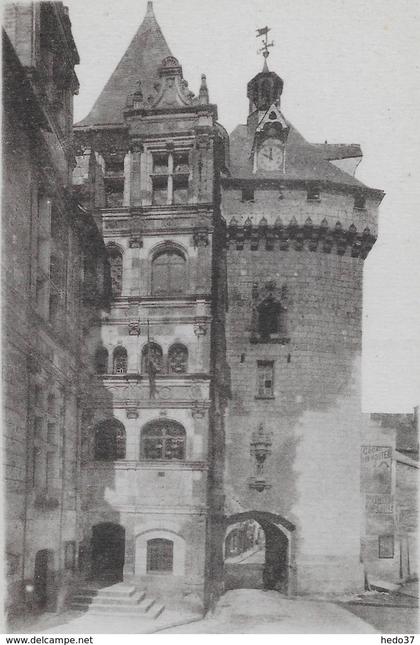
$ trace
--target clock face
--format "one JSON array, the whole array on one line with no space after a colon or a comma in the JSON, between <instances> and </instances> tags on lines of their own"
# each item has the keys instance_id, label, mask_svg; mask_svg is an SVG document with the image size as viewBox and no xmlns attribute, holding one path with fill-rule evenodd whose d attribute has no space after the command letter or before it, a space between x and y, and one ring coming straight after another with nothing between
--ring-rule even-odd
<instances>
[{"instance_id":1,"label":"clock face","mask_svg":"<svg viewBox=\"0 0 420 645\"><path fill-rule=\"evenodd\" d=\"M262 144L258 153L258 168L265 170L279 170L282 168L283 160L283 149L282 144L278 139L272 138L267 138Z\"/></svg>"}]
</instances>

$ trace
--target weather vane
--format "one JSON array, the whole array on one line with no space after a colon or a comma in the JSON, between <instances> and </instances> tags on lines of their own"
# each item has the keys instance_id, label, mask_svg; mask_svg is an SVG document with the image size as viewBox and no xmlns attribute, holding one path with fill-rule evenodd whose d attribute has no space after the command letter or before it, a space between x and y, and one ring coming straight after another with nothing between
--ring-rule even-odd
<instances>
[{"instance_id":1,"label":"weather vane","mask_svg":"<svg viewBox=\"0 0 420 645\"><path fill-rule=\"evenodd\" d=\"M266 60L270 53L269 50L270 47L274 46L274 41L273 41L269 43L268 40L268 33L271 29L267 26L263 28L255 30L257 31L257 38L262 37L263 37L262 44L262 48L258 50L258 53L262 53Z\"/></svg>"}]
</instances>

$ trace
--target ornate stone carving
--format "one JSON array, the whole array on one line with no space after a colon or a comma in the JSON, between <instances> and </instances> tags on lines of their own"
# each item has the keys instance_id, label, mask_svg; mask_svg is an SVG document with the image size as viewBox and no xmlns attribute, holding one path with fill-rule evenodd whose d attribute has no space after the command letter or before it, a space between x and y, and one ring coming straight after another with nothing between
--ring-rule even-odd
<instances>
[{"instance_id":1,"label":"ornate stone carving","mask_svg":"<svg viewBox=\"0 0 420 645\"><path fill-rule=\"evenodd\" d=\"M130 335L140 335L140 324L138 320L136 321L130 321L128 325L129 336Z\"/></svg>"},{"instance_id":2,"label":"ornate stone carving","mask_svg":"<svg viewBox=\"0 0 420 645\"><path fill-rule=\"evenodd\" d=\"M137 419L139 415L139 413L137 409L135 408L128 408L126 411L127 420L128 419Z\"/></svg>"},{"instance_id":3,"label":"ornate stone carving","mask_svg":"<svg viewBox=\"0 0 420 645\"><path fill-rule=\"evenodd\" d=\"M196 138L196 148L201 149L207 149L210 145L211 137L207 134L198 134Z\"/></svg>"},{"instance_id":4,"label":"ornate stone carving","mask_svg":"<svg viewBox=\"0 0 420 645\"><path fill-rule=\"evenodd\" d=\"M191 410L192 417L195 418L204 418L206 413L206 407L201 403L197 401L195 401Z\"/></svg>"},{"instance_id":5,"label":"ornate stone carving","mask_svg":"<svg viewBox=\"0 0 420 645\"><path fill-rule=\"evenodd\" d=\"M194 332L197 337L203 336L207 334L207 319L205 318L196 318L194 324Z\"/></svg>"},{"instance_id":6,"label":"ornate stone carving","mask_svg":"<svg viewBox=\"0 0 420 645\"><path fill-rule=\"evenodd\" d=\"M132 248L142 248L143 246L143 242L140 236L133 236L129 241L129 247Z\"/></svg>"},{"instance_id":7,"label":"ornate stone carving","mask_svg":"<svg viewBox=\"0 0 420 645\"><path fill-rule=\"evenodd\" d=\"M266 482L264 475L264 466L267 456L271 454L271 445L272 447L271 433L265 431L262 423L260 425L257 431L253 432L250 447L250 453L255 459L255 477L251 478L250 487L260 492L271 486L271 485Z\"/></svg>"},{"instance_id":8,"label":"ornate stone carving","mask_svg":"<svg viewBox=\"0 0 420 645\"><path fill-rule=\"evenodd\" d=\"M209 242L208 235L208 230L205 228L198 228L194 230L193 234L193 238L195 247L204 247L208 246Z\"/></svg>"},{"instance_id":9,"label":"ornate stone carving","mask_svg":"<svg viewBox=\"0 0 420 645\"><path fill-rule=\"evenodd\" d=\"M377 238L367 227L362 233L358 233L354 223L346 230L340 221L331 227L325 217L319 225L314 225L309 216L303 225L299 224L294 216L285 226L279 217L273 225L268 225L264 218L256 226L249 218L241 225L234 216L228 225L226 241L227 247L231 247L241 250L248 245L251 250L261 249L263 244L266 250L286 250L293 248L298 251L321 251L325 253L336 253L343 256L347 251L352 257L366 258Z\"/></svg>"}]
</instances>

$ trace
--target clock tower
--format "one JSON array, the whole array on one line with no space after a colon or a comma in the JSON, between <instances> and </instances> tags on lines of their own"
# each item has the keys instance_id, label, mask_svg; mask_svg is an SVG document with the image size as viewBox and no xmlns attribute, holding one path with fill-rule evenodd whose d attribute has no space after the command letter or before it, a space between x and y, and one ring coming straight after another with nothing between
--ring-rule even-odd
<instances>
[{"instance_id":1,"label":"clock tower","mask_svg":"<svg viewBox=\"0 0 420 645\"><path fill-rule=\"evenodd\" d=\"M286 144L289 131L289 127L280 109L280 101L283 88L283 80L274 72L268 71L267 58L269 54L266 43L263 49L264 63L263 70L248 83L247 90L247 96L249 100L249 114L247 123L249 132L253 137L252 155L253 163L253 172L257 174L268 174L268 176L276 176L280 173L285 174L285 164Z\"/></svg>"}]
</instances>

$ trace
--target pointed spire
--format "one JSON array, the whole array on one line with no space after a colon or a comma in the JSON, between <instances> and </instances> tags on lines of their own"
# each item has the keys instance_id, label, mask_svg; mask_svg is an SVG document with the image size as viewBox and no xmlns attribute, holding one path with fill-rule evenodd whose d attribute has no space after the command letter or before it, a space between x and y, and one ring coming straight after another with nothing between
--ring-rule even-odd
<instances>
[{"instance_id":1,"label":"pointed spire","mask_svg":"<svg viewBox=\"0 0 420 645\"><path fill-rule=\"evenodd\" d=\"M168 46L157 21L153 9L153 3L149 1L144 19L124 54L95 103L89 115L75 125L83 127L87 126L117 124L124 122L123 112L127 104L127 99L141 87L141 93L146 105L157 97L157 88L160 81L159 70L163 60L173 56Z\"/></svg>"},{"instance_id":2,"label":"pointed spire","mask_svg":"<svg viewBox=\"0 0 420 645\"><path fill-rule=\"evenodd\" d=\"M262 72L265 73L269 72L268 64L267 61L267 57L264 57L264 61L263 68Z\"/></svg>"},{"instance_id":3,"label":"pointed spire","mask_svg":"<svg viewBox=\"0 0 420 645\"><path fill-rule=\"evenodd\" d=\"M205 104L205 105L209 104L209 94L206 79L206 75L202 73L201 78L201 85L199 91L199 103L201 104Z\"/></svg>"}]
</instances>

